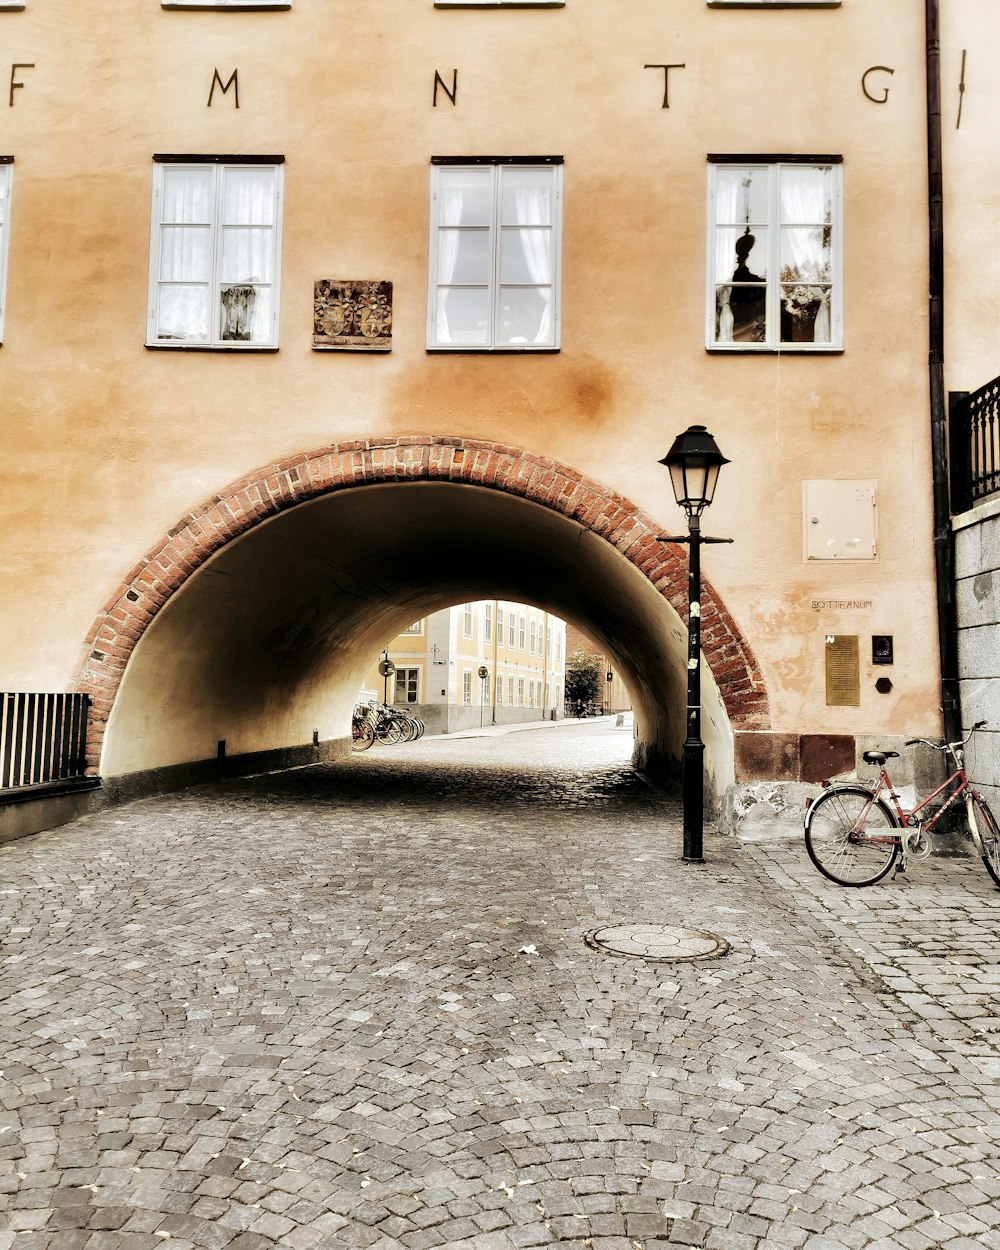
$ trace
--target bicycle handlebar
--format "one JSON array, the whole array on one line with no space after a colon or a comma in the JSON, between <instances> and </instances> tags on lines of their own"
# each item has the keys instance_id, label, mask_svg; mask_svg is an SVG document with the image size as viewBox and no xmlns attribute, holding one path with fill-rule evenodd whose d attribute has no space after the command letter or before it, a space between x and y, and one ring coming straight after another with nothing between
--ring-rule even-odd
<instances>
[{"instance_id":1,"label":"bicycle handlebar","mask_svg":"<svg viewBox=\"0 0 1000 1250\"><path fill-rule=\"evenodd\" d=\"M922 738L916 738L905 741L905 746L909 747L914 745L923 744L939 751L953 750L957 748L966 746L975 732L988 724L988 720L981 720L972 726L967 736L959 742L938 744Z\"/></svg>"}]
</instances>

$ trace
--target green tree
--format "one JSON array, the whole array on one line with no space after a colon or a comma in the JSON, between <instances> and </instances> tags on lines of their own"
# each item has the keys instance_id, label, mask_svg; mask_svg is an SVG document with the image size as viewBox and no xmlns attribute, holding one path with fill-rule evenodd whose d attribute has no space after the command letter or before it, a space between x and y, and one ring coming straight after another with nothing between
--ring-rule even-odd
<instances>
[{"instance_id":1,"label":"green tree","mask_svg":"<svg viewBox=\"0 0 1000 1250\"><path fill-rule=\"evenodd\" d=\"M581 647L577 647L567 658L565 677L565 697L568 704L573 705L578 701L585 703L596 702L601 687L602 665L600 656L587 656Z\"/></svg>"}]
</instances>

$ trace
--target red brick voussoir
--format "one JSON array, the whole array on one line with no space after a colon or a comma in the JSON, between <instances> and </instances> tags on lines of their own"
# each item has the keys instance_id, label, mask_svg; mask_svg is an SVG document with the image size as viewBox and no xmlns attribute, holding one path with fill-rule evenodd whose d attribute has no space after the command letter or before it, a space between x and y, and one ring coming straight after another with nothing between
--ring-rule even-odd
<instances>
[{"instance_id":1,"label":"red brick voussoir","mask_svg":"<svg viewBox=\"0 0 1000 1250\"><path fill-rule=\"evenodd\" d=\"M410 436L342 442L261 467L230 485L185 517L134 567L98 615L86 639L86 655L74 688L92 698L87 763L97 767L104 730L132 650L163 606L192 573L221 548L271 516L311 499L356 486L406 481L451 481L514 495L568 517L619 550L683 616L686 609L686 554L679 548L657 540L657 526L624 497L549 458L509 446L476 439ZM768 695L755 654L712 587L703 582L704 651L734 728L769 728Z\"/></svg>"}]
</instances>

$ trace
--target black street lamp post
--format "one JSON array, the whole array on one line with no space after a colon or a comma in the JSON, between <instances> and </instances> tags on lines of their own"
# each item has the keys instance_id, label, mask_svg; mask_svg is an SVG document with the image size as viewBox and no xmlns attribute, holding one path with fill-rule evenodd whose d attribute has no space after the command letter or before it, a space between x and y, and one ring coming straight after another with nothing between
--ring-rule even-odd
<instances>
[{"instance_id":1,"label":"black street lamp post","mask_svg":"<svg viewBox=\"0 0 1000 1250\"><path fill-rule=\"evenodd\" d=\"M704 543L733 542L729 539L709 538L701 534L700 520L702 511L711 504L721 466L729 462L721 453L704 425L693 425L676 438L667 456L659 462L669 469L676 501L686 511L689 535L667 537L665 541L689 544L688 605L688 639L686 736L683 746L683 858L685 862L703 863L704 776L704 745L701 739L701 603L700 547Z\"/></svg>"}]
</instances>

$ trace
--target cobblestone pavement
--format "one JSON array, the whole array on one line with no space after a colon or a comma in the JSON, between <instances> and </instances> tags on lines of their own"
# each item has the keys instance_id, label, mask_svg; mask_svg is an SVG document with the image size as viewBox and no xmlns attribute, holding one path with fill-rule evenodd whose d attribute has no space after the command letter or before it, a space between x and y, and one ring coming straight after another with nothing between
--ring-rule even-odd
<instances>
[{"instance_id":1,"label":"cobblestone pavement","mask_svg":"<svg viewBox=\"0 0 1000 1250\"><path fill-rule=\"evenodd\" d=\"M712 834L704 867L681 864L678 810L628 771L629 732L605 720L511 735L375 749L345 766L319 766L146 801L0 848L0 1250L198 1250L456 1248L786 1250L986 1250L1000 1246L1000 1020L999 895L974 859L930 860L895 882L853 892L828 885L788 839L746 845ZM654 963L602 954L584 945L584 933L606 923L631 923L692 927L724 936L730 953L712 962Z\"/></svg>"}]
</instances>

